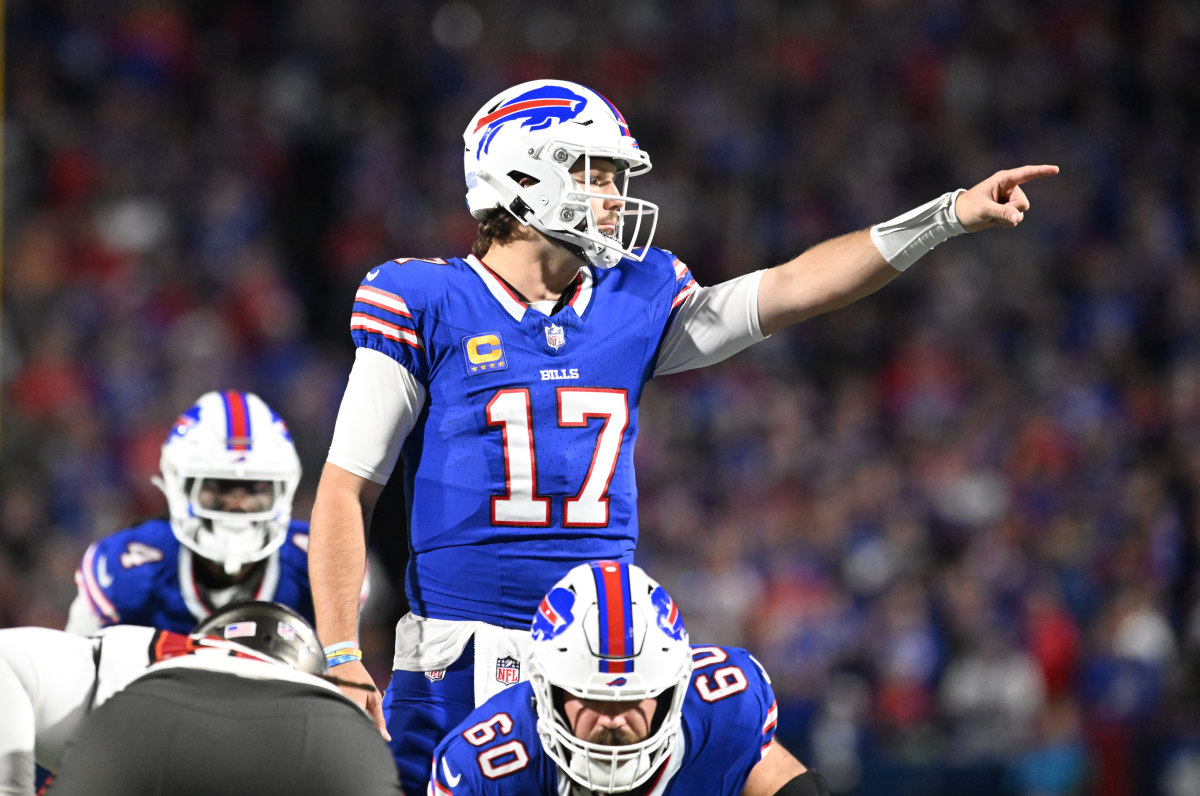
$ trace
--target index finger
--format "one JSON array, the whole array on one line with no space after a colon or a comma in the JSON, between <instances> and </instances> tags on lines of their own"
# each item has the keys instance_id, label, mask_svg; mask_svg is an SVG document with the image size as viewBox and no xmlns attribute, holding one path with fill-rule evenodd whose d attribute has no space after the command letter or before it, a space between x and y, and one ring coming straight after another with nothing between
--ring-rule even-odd
<instances>
[{"instance_id":1,"label":"index finger","mask_svg":"<svg viewBox=\"0 0 1200 796\"><path fill-rule=\"evenodd\" d=\"M1018 185L1031 180L1054 175L1058 173L1060 168L1056 165L1045 164L1041 165L1027 165L1002 172L1002 181L1014 185Z\"/></svg>"}]
</instances>

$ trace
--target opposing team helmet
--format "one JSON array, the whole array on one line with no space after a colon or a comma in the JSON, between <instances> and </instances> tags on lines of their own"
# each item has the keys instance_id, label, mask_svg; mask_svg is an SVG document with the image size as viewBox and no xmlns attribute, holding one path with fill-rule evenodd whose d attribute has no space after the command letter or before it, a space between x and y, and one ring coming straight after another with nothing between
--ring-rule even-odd
<instances>
[{"instance_id":1,"label":"opposing team helmet","mask_svg":"<svg viewBox=\"0 0 1200 796\"><path fill-rule=\"evenodd\" d=\"M309 674L322 675L328 671L322 647L312 626L295 611L281 604L264 601L246 601L229 605L211 615L196 626L191 635L197 637L218 637Z\"/></svg>"},{"instance_id":2,"label":"opposing team helmet","mask_svg":"<svg viewBox=\"0 0 1200 796\"><path fill-rule=\"evenodd\" d=\"M596 266L609 267L626 257L641 261L652 238L657 223L657 205L628 196L629 178L651 170L650 159L630 134L628 125L616 107L597 92L576 83L554 80L537 80L516 85L491 98L477 113L464 131L464 162L468 208L477 219L496 206L505 208L522 222L575 249ZM597 157L613 160L618 170L616 181L620 196L593 191L587 178ZM616 197L624 203L613 235L601 231L589 200L612 200ZM584 169L584 184L578 183L570 172L577 164Z\"/></svg>"},{"instance_id":3,"label":"opposing team helmet","mask_svg":"<svg viewBox=\"0 0 1200 796\"><path fill-rule=\"evenodd\" d=\"M545 750L569 777L592 792L615 793L632 790L648 780L662 765L673 748L680 725L682 708L692 670L692 657L688 637L677 608L665 589L634 565L607 561L576 566L551 589L535 613L529 659L531 681L536 697L537 729ZM576 738L562 708L567 695L590 700L638 701L655 697L659 703L647 738L636 744L612 747Z\"/></svg>"},{"instance_id":4,"label":"opposing team helmet","mask_svg":"<svg viewBox=\"0 0 1200 796\"><path fill-rule=\"evenodd\" d=\"M284 542L291 517L293 497L301 476L301 465L290 434L283 420L254 393L234 391L213 392L202 395L195 404L178 417L162 448L160 464L161 476L152 480L166 496L172 529L179 540L196 554L222 565L227 573L235 574L245 565L265 558ZM231 511L212 505L212 489L239 486L238 482L255 494L253 511Z\"/></svg>"}]
</instances>

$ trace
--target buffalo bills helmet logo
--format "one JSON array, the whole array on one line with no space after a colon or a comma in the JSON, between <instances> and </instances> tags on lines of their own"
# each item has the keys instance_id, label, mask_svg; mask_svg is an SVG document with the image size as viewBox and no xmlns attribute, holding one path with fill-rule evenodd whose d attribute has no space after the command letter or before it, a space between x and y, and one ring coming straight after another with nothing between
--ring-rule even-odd
<instances>
[{"instance_id":1,"label":"buffalo bills helmet logo","mask_svg":"<svg viewBox=\"0 0 1200 796\"><path fill-rule=\"evenodd\" d=\"M183 437L193 428L199 423L200 415L200 407L197 403L177 417L168 436L168 439Z\"/></svg>"},{"instance_id":2,"label":"buffalo bills helmet logo","mask_svg":"<svg viewBox=\"0 0 1200 796\"><path fill-rule=\"evenodd\" d=\"M492 139L504 125L520 121L520 126L532 131L544 130L555 124L566 122L578 116L586 105L587 99L565 87L554 85L538 87L510 99L479 119L473 132L477 134L484 131L476 154L477 158L486 153Z\"/></svg>"},{"instance_id":3,"label":"buffalo bills helmet logo","mask_svg":"<svg viewBox=\"0 0 1200 796\"><path fill-rule=\"evenodd\" d=\"M656 611L657 619L660 629L674 640L682 640L686 634L681 615L673 600L662 586L657 586L651 594L651 601Z\"/></svg>"},{"instance_id":4,"label":"buffalo bills helmet logo","mask_svg":"<svg viewBox=\"0 0 1200 796\"><path fill-rule=\"evenodd\" d=\"M533 639L539 641L553 639L566 630L574 620L572 612L575 601L575 593L565 588L559 587L552 590L541 602L534 616L531 630Z\"/></svg>"},{"instance_id":5,"label":"buffalo bills helmet logo","mask_svg":"<svg viewBox=\"0 0 1200 796\"><path fill-rule=\"evenodd\" d=\"M271 415L272 419L272 424L278 434L289 442L293 442L289 429L283 419L272 411Z\"/></svg>"}]
</instances>

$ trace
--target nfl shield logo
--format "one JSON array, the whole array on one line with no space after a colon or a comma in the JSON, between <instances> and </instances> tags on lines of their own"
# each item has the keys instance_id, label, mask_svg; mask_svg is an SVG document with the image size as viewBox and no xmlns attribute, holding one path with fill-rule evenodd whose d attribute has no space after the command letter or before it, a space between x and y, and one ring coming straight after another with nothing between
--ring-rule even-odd
<instances>
[{"instance_id":1,"label":"nfl shield logo","mask_svg":"<svg viewBox=\"0 0 1200 796\"><path fill-rule=\"evenodd\" d=\"M511 685L517 683L520 678L520 662L511 657L505 657L497 660L496 680L506 685Z\"/></svg>"},{"instance_id":2,"label":"nfl shield logo","mask_svg":"<svg viewBox=\"0 0 1200 796\"><path fill-rule=\"evenodd\" d=\"M545 327L545 332L547 343L552 349L557 350L565 344L565 332L562 326L554 324Z\"/></svg>"},{"instance_id":3,"label":"nfl shield logo","mask_svg":"<svg viewBox=\"0 0 1200 796\"><path fill-rule=\"evenodd\" d=\"M445 669L439 669L435 670L426 671L425 675L429 681L434 682L444 679L446 671Z\"/></svg>"}]
</instances>

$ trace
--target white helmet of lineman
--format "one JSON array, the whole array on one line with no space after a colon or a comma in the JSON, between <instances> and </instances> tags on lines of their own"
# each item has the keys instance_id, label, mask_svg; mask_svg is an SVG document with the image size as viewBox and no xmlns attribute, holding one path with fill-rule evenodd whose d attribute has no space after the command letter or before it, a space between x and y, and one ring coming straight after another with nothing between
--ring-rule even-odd
<instances>
[{"instance_id":1,"label":"white helmet of lineman","mask_svg":"<svg viewBox=\"0 0 1200 796\"><path fill-rule=\"evenodd\" d=\"M576 566L546 595L534 616L529 661L531 682L536 696L537 730L545 750L570 778L592 792L615 793L631 790L646 782L665 761L674 746L680 726L682 706L692 671L691 648L679 612L666 590L635 565L606 561ZM647 738L633 745L613 746L594 743L576 737L562 708L565 695L592 700L638 701L655 697L659 703Z\"/></svg>"},{"instance_id":2,"label":"white helmet of lineman","mask_svg":"<svg viewBox=\"0 0 1200 796\"><path fill-rule=\"evenodd\" d=\"M195 404L178 417L162 448L160 464L161 476L151 479L166 495L172 530L181 543L198 555L222 565L228 574L235 574L247 564L266 558L285 541L291 517L292 501L301 476L301 464L285 422L260 398L253 393L230 391L204 393ZM228 511L201 496L203 491L229 487L231 482L245 481L248 492L258 497L251 511Z\"/></svg>"},{"instance_id":3,"label":"white helmet of lineman","mask_svg":"<svg viewBox=\"0 0 1200 796\"><path fill-rule=\"evenodd\" d=\"M609 267L626 257L641 261L653 235L659 210L655 204L628 196L629 179L652 168L648 154L639 148L619 110L599 93L576 83L556 80L538 80L515 85L492 98L478 111L464 132L464 163L468 208L477 219L498 205L546 235L579 250L587 260L598 267ZM613 200L615 195L591 191L587 180L579 184L569 172L581 158L585 176L590 172L594 158L612 159L618 168L617 185L623 205L614 235L602 233L589 203L589 199ZM624 219L635 218L627 237Z\"/></svg>"}]
</instances>

